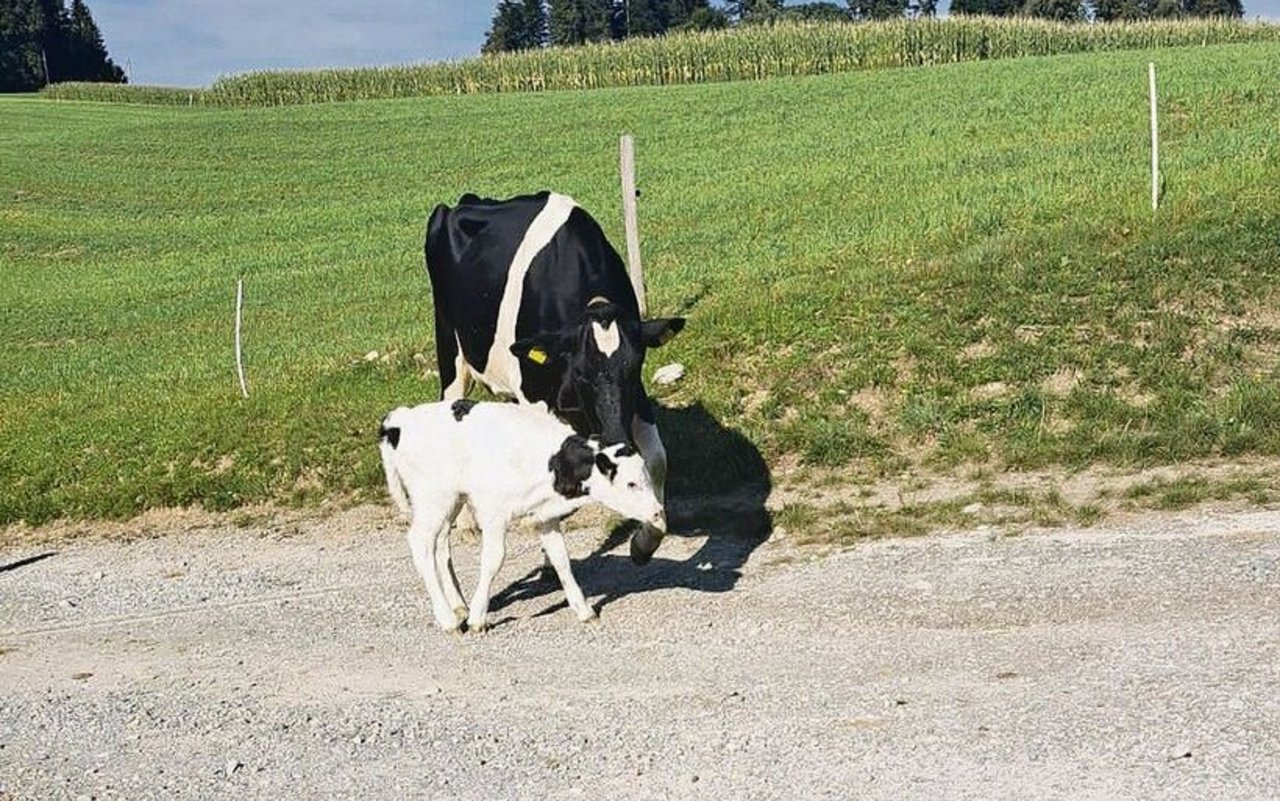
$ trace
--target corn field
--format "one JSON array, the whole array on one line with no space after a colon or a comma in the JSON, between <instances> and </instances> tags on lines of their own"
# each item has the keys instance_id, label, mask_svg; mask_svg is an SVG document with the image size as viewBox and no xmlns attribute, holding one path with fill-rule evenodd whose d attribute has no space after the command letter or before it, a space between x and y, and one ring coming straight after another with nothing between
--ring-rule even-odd
<instances>
[{"instance_id":1,"label":"corn field","mask_svg":"<svg viewBox=\"0 0 1280 801\"><path fill-rule=\"evenodd\" d=\"M418 96L584 89L731 81L1082 52L1280 40L1280 25L1213 19L1087 24L1020 18L967 17L862 23L784 24L626 40L622 42L491 55L451 62L371 68L253 72L219 79L208 90L183 90L180 100L219 106L263 106ZM45 92L53 98L174 102L169 90L153 96L151 88L73 84L52 87Z\"/></svg>"},{"instance_id":2,"label":"corn field","mask_svg":"<svg viewBox=\"0 0 1280 801\"><path fill-rule=\"evenodd\" d=\"M87 100L104 102L155 105L197 105L206 103L205 90L184 88L106 83L69 82L50 85L41 92L44 97L57 100Z\"/></svg>"}]
</instances>

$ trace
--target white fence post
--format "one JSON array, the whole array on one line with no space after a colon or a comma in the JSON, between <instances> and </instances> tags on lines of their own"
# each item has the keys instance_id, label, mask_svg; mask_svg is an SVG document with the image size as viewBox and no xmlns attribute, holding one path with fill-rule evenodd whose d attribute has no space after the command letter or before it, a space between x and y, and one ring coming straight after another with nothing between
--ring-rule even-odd
<instances>
[{"instance_id":1,"label":"white fence post","mask_svg":"<svg viewBox=\"0 0 1280 801\"><path fill-rule=\"evenodd\" d=\"M628 273L639 305L639 310L642 317L647 316L647 304L639 244L636 195L634 141L632 135L626 134L621 137L620 146L620 165L623 207L625 224Z\"/></svg>"},{"instance_id":2,"label":"white fence post","mask_svg":"<svg viewBox=\"0 0 1280 801\"><path fill-rule=\"evenodd\" d=\"M236 305L235 312L235 355L237 372L241 391L244 398L248 398L248 394L242 358L242 342L241 329L243 298L243 279L241 276L237 283Z\"/></svg>"}]
</instances>

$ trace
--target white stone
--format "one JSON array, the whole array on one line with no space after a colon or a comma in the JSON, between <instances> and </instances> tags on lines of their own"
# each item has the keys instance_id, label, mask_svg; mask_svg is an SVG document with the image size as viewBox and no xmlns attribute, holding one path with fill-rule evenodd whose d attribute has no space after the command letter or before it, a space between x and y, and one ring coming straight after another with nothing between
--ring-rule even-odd
<instances>
[{"instance_id":1,"label":"white stone","mask_svg":"<svg viewBox=\"0 0 1280 801\"><path fill-rule=\"evenodd\" d=\"M682 379L685 374L685 367L679 363L671 363L658 368L653 375L653 381L658 384L663 385L668 385L673 384Z\"/></svg>"}]
</instances>

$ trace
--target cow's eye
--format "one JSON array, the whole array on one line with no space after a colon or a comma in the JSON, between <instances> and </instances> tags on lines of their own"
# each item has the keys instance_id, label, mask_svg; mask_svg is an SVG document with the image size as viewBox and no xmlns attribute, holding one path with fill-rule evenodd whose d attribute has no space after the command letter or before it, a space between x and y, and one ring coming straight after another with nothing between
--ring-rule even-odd
<instances>
[{"instance_id":1,"label":"cow's eye","mask_svg":"<svg viewBox=\"0 0 1280 801\"><path fill-rule=\"evenodd\" d=\"M631 490L638 489L638 484L633 481L627 483L627 488Z\"/></svg>"}]
</instances>

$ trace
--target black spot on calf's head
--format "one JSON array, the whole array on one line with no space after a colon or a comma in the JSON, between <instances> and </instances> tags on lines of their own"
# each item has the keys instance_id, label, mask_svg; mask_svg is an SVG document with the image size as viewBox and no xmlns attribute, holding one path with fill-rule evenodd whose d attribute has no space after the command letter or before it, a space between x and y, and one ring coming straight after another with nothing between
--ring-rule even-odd
<instances>
[{"instance_id":1,"label":"black spot on calf's head","mask_svg":"<svg viewBox=\"0 0 1280 801\"><path fill-rule=\"evenodd\" d=\"M460 399L453 402L451 406L452 413L455 420L460 422L472 409L478 402L470 399Z\"/></svg>"},{"instance_id":2,"label":"black spot on calf's head","mask_svg":"<svg viewBox=\"0 0 1280 801\"><path fill-rule=\"evenodd\" d=\"M585 437L575 434L566 438L559 450L550 457L548 467L554 476L554 490L566 498L580 497L588 493L584 483L591 474L596 452Z\"/></svg>"},{"instance_id":3,"label":"black spot on calf's head","mask_svg":"<svg viewBox=\"0 0 1280 801\"><path fill-rule=\"evenodd\" d=\"M387 427L384 421L379 430L379 436L380 440L387 441L393 449L397 447L400 439L401 429L398 427Z\"/></svg>"},{"instance_id":4,"label":"black spot on calf's head","mask_svg":"<svg viewBox=\"0 0 1280 801\"><path fill-rule=\"evenodd\" d=\"M595 465L603 475L612 481L617 477L618 465L604 453L597 453L595 457Z\"/></svg>"}]
</instances>

